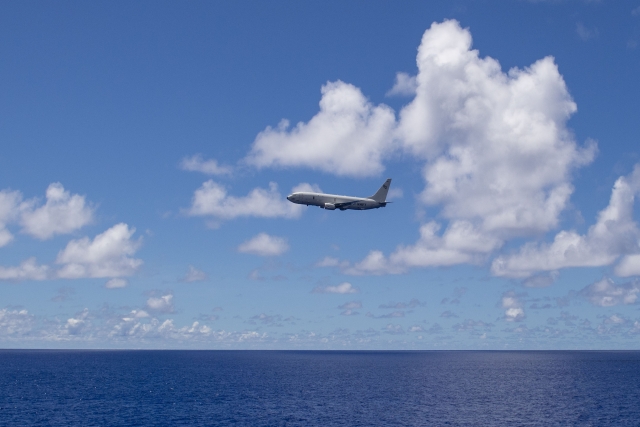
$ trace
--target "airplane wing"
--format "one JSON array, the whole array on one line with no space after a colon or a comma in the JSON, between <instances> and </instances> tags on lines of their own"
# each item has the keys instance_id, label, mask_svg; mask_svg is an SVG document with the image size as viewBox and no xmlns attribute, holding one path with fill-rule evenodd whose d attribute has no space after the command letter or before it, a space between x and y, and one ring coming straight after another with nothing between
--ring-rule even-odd
<instances>
[{"instance_id":1,"label":"airplane wing","mask_svg":"<svg viewBox=\"0 0 640 427\"><path fill-rule=\"evenodd\" d=\"M346 208L348 206L354 203L357 203L354 201L350 202L340 203L335 203L335 208L338 209Z\"/></svg>"}]
</instances>

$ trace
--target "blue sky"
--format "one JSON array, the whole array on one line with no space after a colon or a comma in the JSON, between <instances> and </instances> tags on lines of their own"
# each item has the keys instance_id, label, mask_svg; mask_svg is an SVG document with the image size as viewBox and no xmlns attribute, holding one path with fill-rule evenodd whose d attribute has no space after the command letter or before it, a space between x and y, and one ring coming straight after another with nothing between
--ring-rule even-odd
<instances>
[{"instance_id":1,"label":"blue sky","mask_svg":"<svg viewBox=\"0 0 640 427\"><path fill-rule=\"evenodd\" d=\"M640 230L637 197L640 191L640 1L437 1L396 4L389 2L91 2L12 2L0 7L0 346L13 348L508 349L638 349L640 341ZM393 178L390 206L374 211L329 211L290 204L285 198L293 189L313 188L332 193L368 196L388 177Z\"/></svg>"}]
</instances>

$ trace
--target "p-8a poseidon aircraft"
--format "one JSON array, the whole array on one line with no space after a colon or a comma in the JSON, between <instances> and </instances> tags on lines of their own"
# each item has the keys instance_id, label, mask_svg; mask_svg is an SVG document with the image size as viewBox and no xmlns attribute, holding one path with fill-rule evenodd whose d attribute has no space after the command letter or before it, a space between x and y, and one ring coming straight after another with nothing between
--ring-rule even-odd
<instances>
[{"instance_id":1,"label":"p-8a poseidon aircraft","mask_svg":"<svg viewBox=\"0 0 640 427\"><path fill-rule=\"evenodd\" d=\"M387 179L377 192L372 196L365 198L319 193L309 192L296 192L288 196L287 199L292 202L298 204L311 205L318 206L324 209L331 210L337 209L342 210L352 209L353 210L363 210L374 209L384 207L391 202L386 202L386 197L391 183L391 179Z\"/></svg>"}]
</instances>

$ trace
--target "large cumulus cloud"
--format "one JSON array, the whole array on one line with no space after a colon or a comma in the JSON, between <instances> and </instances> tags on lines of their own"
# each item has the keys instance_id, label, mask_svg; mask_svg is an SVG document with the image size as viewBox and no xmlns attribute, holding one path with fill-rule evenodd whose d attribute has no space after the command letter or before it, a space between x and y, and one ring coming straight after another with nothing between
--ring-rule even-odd
<instances>
[{"instance_id":1,"label":"large cumulus cloud","mask_svg":"<svg viewBox=\"0 0 640 427\"><path fill-rule=\"evenodd\" d=\"M472 35L455 20L434 24L424 34L417 55L418 74L414 77L404 75L396 84L403 86L391 92L404 92L413 87L416 95L400 112L394 135L403 150L424 162L423 173L425 187L420 196L422 204L440 207L440 223L432 221L421 227L419 240L413 245L400 247L388 257L376 251L347 271L353 273L394 273L413 266L432 266L482 262L509 239L546 232L556 227L573 191L571 182L573 170L591 162L597 150L595 141L579 147L567 126L567 120L577 110L553 58L546 57L523 69L514 68L505 73L496 59L481 56L472 47Z\"/></svg>"}]
</instances>

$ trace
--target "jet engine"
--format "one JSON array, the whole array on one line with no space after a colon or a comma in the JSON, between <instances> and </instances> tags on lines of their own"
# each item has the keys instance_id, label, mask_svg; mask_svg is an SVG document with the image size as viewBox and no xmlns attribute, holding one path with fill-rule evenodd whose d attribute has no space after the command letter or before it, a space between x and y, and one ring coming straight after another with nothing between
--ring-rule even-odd
<instances>
[{"instance_id":1,"label":"jet engine","mask_svg":"<svg viewBox=\"0 0 640 427\"><path fill-rule=\"evenodd\" d=\"M330 203L325 203L324 205L324 209L331 210L335 210L336 208L334 204Z\"/></svg>"}]
</instances>

